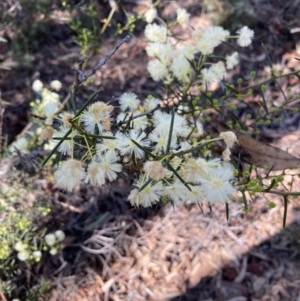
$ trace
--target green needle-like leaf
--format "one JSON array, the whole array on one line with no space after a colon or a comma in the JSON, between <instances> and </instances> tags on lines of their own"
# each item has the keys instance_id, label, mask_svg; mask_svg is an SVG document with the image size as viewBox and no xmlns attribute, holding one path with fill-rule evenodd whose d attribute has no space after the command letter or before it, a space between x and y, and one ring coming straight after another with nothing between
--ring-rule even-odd
<instances>
[{"instance_id":1,"label":"green needle-like leaf","mask_svg":"<svg viewBox=\"0 0 300 301\"><path fill-rule=\"evenodd\" d=\"M50 153L44 161L43 161L41 166L43 167L49 160L51 157L56 151L59 147L72 131L72 127L61 139L57 144L51 151Z\"/></svg>"},{"instance_id":2,"label":"green needle-like leaf","mask_svg":"<svg viewBox=\"0 0 300 301\"><path fill-rule=\"evenodd\" d=\"M229 206L227 202L225 203L226 209L226 218L228 222L229 219Z\"/></svg>"},{"instance_id":3,"label":"green needle-like leaf","mask_svg":"<svg viewBox=\"0 0 300 301\"><path fill-rule=\"evenodd\" d=\"M150 179L149 177L148 181L145 182L143 186L142 184L142 186L139 190L139 192L140 192L148 186L152 181L151 177Z\"/></svg>"},{"instance_id":4,"label":"green needle-like leaf","mask_svg":"<svg viewBox=\"0 0 300 301\"><path fill-rule=\"evenodd\" d=\"M266 55L267 60L270 67L271 68L273 68L273 65L267 50L264 44L262 42L262 46L264 51Z\"/></svg>"},{"instance_id":5,"label":"green needle-like leaf","mask_svg":"<svg viewBox=\"0 0 300 301\"><path fill-rule=\"evenodd\" d=\"M267 115L269 115L269 113L265 97L263 92L260 88L260 92L262 97L262 101L260 102L262 105Z\"/></svg>"},{"instance_id":6,"label":"green needle-like leaf","mask_svg":"<svg viewBox=\"0 0 300 301\"><path fill-rule=\"evenodd\" d=\"M189 186L181 177L177 172L171 165L172 164L167 164L168 168L172 171L183 184L191 191L190 187Z\"/></svg>"},{"instance_id":7,"label":"green needle-like leaf","mask_svg":"<svg viewBox=\"0 0 300 301\"><path fill-rule=\"evenodd\" d=\"M172 108L171 124L170 127L169 133L167 146L166 151L166 153L169 153L171 144L172 137L174 125L175 113L174 108Z\"/></svg>"},{"instance_id":8,"label":"green needle-like leaf","mask_svg":"<svg viewBox=\"0 0 300 301\"><path fill-rule=\"evenodd\" d=\"M74 98L74 94L71 88L69 92L70 94L70 101L72 110L75 115L76 113L76 106Z\"/></svg>"}]
</instances>

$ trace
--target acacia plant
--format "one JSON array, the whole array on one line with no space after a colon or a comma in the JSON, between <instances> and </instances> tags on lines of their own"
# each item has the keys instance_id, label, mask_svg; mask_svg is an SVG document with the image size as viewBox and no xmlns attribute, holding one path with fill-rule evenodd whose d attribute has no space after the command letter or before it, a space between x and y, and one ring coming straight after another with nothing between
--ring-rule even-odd
<instances>
[{"instance_id":1,"label":"acacia plant","mask_svg":"<svg viewBox=\"0 0 300 301\"><path fill-rule=\"evenodd\" d=\"M297 110L289 105L299 96L288 99L283 92L285 99L280 106L266 100L265 95L268 83L276 83L280 77L295 76L299 78L300 72L296 71L286 74L271 67L270 77L261 82L255 82L255 72L250 73L251 81L248 85L242 85L242 78L235 84L227 83L227 72L239 64L238 48L250 46L255 32L245 25L233 34L219 26L212 26L203 31L194 30L189 23L189 15L185 9L178 9L176 20L167 23L157 17L156 10L153 6L146 14L147 25L145 29L145 36L148 42L146 49L149 59L147 71L163 93L150 95L142 102L135 93L124 92L119 99L119 108L97 100L98 90L93 94L81 108L76 108L76 96L81 85L109 60L122 44L129 40L131 36L127 36L87 74L82 68L85 58L81 58L78 67L73 69L76 75L71 95L72 112L64 111L58 102L50 101L45 105L45 127L42 133L42 137L52 142L52 150L43 164L45 165L56 152L62 153L63 158L54 174L55 180L62 189L70 191L82 181L99 187L109 182L117 182L120 176L129 175L133 182L133 186L128 198L132 205L146 207L154 205L161 200L175 204L188 200L201 205L205 200L210 205L221 203L228 205L238 191L244 200L247 209L246 193L275 193L283 196L286 201L289 196L299 196L298 192L276 190L287 170L299 165L300 159L276 148L265 145L245 135L245 121L236 117L235 112L239 104L250 106L244 99L256 89L260 91L262 99L258 108L253 108L253 114L245 118L251 120L250 133L258 132L260 124L270 124L282 110ZM232 44L234 51L223 57L215 56L215 49L223 43ZM215 136L207 135L195 135L204 120L216 132ZM221 83L224 91L223 96L215 98L209 88L214 81ZM186 41L172 33L172 29L179 24L191 37ZM213 122L207 112L212 110L217 113L220 119L227 120L224 124ZM224 141L226 147L218 153L213 146L219 141ZM283 170L279 176L272 175L272 170ZM261 155L268 151L268 157ZM248 163L247 169L242 163ZM231 163L235 158L235 166ZM240 172L242 164L244 169Z\"/></svg>"}]
</instances>

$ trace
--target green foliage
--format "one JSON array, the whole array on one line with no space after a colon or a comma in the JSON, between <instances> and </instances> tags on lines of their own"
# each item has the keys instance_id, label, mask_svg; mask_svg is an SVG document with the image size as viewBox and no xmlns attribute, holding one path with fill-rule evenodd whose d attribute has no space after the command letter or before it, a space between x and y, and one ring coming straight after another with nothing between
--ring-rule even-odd
<instances>
[{"instance_id":1,"label":"green foliage","mask_svg":"<svg viewBox=\"0 0 300 301\"><path fill-rule=\"evenodd\" d=\"M118 6L112 6L109 12L109 15L104 14L103 5L99 4L97 0L88 0L90 1L82 2L75 6L66 1L62 1L62 5L65 10L69 12L69 16L68 23L73 32L74 41L81 47L81 54L84 55L95 53L95 51L100 52L99 46L101 46L103 37L105 37L106 44L110 37L118 36L126 32L132 33L136 26L136 22L142 18L126 11L125 7L123 7L122 2L118 3ZM115 15L120 11L123 11L122 22L118 19L121 19Z\"/></svg>"},{"instance_id":2,"label":"green foliage","mask_svg":"<svg viewBox=\"0 0 300 301\"><path fill-rule=\"evenodd\" d=\"M69 13L68 23L73 32L74 41L81 47L81 53L86 54L90 48L94 48L99 46L100 24L100 20L104 17L101 12L97 5L97 1L91 0L86 3L80 3L79 5L75 6L71 4L67 1L63 1L62 4L63 8Z\"/></svg>"},{"instance_id":3,"label":"green foliage","mask_svg":"<svg viewBox=\"0 0 300 301\"><path fill-rule=\"evenodd\" d=\"M41 44L47 41L51 23L50 16L57 7L56 3L59 1L41 0L19 0L19 5L11 6L10 2L4 0L0 5L3 9L0 9L0 23L3 25L4 31L11 41L11 50L15 58L20 58L20 64L30 66L33 60L32 53L38 50Z\"/></svg>"},{"instance_id":4,"label":"green foliage","mask_svg":"<svg viewBox=\"0 0 300 301\"><path fill-rule=\"evenodd\" d=\"M25 272L26 266L23 261L18 258L19 254L16 250L16 243L22 243L30 253L28 259L26 259L28 266L33 266L41 259L33 256L35 251L42 250L45 231L41 227L43 219L50 211L45 204L45 200L39 196L37 199L32 199L33 196L32 191L38 189L32 184L25 184L23 178L16 175L20 173L14 169L9 175L8 181L12 183L10 186L0 185L0 213L1 217L0 230L0 290L8 296L12 294L16 288L14 280L18 278ZM17 179L12 177L20 177Z\"/></svg>"}]
</instances>

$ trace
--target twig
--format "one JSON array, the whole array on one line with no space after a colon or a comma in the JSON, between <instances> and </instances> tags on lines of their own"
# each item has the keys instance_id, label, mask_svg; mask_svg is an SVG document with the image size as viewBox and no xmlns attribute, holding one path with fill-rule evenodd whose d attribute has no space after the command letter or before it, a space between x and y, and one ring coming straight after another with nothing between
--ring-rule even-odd
<instances>
[{"instance_id":1,"label":"twig","mask_svg":"<svg viewBox=\"0 0 300 301\"><path fill-rule=\"evenodd\" d=\"M131 38L130 35L128 35L120 41L111 51L111 52L104 57L93 69L86 74L82 71L82 65L84 61L86 58L85 57L81 57L79 61L79 68L76 68L72 67L71 69L78 74L76 78L75 87L80 85L84 82L90 77L94 74L95 74L98 69L105 65L108 59L115 54L115 53L121 46L123 44Z\"/></svg>"},{"instance_id":2,"label":"twig","mask_svg":"<svg viewBox=\"0 0 300 301\"><path fill-rule=\"evenodd\" d=\"M54 275L55 275L59 273L67 266L68 262L64 261L63 261L60 267L51 274Z\"/></svg>"},{"instance_id":3,"label":"twig","mask_svg":"<svg viewBox=\"0 0 300 301\"><path fill-rule=\"evenodd\" d=\"M84 77L84 72L82 71L82 67L85 60L86 60L86 56L83 56L79 58L78 68L71 67L71 69L75 72L76 72L75 82L74 86L74 90L73 93L75 99L77 94L78 94L78 90L80 83L80 78Z\"/></svg>"},{"instance_id":4,"label":"twig","mask_svg":"<svg viewBox=\"0 0 300 301\"><path fill-rule=\"evenodd\" d=\"M98 249L94 249L87 247L82 244L79 245L82 250L91 254L108 254L109 252L110 251L117 255L117 256L119 259L123 257L121 255L112 245L102 242L103 248L102 246Z\"/></svg>"}]
</instances>

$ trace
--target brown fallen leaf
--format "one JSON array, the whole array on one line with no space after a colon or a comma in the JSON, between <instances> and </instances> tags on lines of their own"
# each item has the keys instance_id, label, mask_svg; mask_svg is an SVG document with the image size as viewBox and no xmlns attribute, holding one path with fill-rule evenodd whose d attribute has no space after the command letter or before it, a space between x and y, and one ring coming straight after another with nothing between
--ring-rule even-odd
<instances>
[{"instance_id":1,"label":"brown fallen leaf","mask_svg":"<svg viewBox=\"0 0 300 301\"><path fill-rule=\"evenodd\" d=\"M297 165L300 166L300 159L277 147L266 144L263 143L229 128L225 124L217 123L213 123L212 125L219 133L225 131L233 131L236 135L238 139L238 146L236 143L232 150L232 154L236 156L240 156L241 160L245 163L255 165L256 167L263 168L266 166L270 169L275 170L280 170L289 169Z\"/></svg>"}]
</instances>

